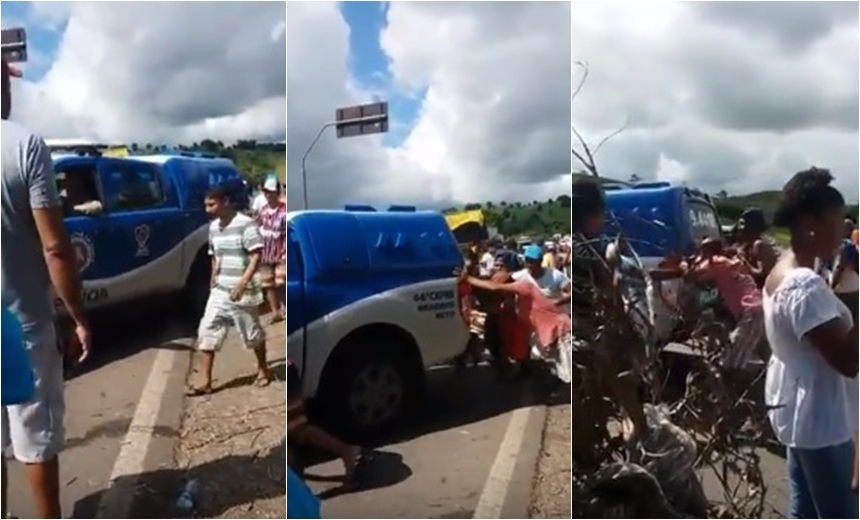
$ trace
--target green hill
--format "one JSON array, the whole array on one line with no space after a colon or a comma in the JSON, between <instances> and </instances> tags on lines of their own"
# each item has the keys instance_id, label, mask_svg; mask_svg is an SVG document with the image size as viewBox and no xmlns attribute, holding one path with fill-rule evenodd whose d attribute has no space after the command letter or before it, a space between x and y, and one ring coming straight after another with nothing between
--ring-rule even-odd
<instances>
[{"instance_id":1,"label":"green hill","mask_svg":"<svg viewBox=\"0 0 860 520\"><path fill-rule=\"evenodd\" d=\"M752 207L762 208L770 221L778 203L780 192L773 190L771 191L763 191L741 196L719 196L715 197L715 204L721 218L726 222L733 222L737 220L745 209ZM846 211L846 216L848 216L856 222L858 219L858 205L854 204L849 206Z\"/></svg>"},{"instance_id":2,"label":"green hill","mask_svg":"<svg viewBox=\"0 0 860 520\"><path fill-rule=\"evenodd\" d=\"M286 175L286 154L285 145L281 143L262 143L252 140L241 140L233 144L226 144L220 141L206 139L198 143L176 146L178 150L196 151L220 155L231 159L249 182L256 184L262 181L267 173L276 172L283 181ZM144 144L132 143L128 145L132 152L139 152L155 151L158 147L149 143Z\"/></svg>"}]
</instances>

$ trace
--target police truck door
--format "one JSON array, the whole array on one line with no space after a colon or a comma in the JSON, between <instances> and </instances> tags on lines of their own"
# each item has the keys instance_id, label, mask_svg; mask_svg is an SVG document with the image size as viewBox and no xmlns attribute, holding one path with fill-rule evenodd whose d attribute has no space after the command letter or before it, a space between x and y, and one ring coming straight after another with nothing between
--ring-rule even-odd
<instances>
[{"instance_id":1,"label":"police truck door","mask_svg":"<svg viewBox=\"0 0 860 520\"><path fill-rule=\"evenodd\" d=\"M185 282L182 268L183 254L181 245L184 235L176 188L159 165L134 160L101 158L99 170L104 187L106 203L104 230L110 249L107 260L111 263L110 271L115 278L111 282L112 300L117 301L136 299L179 289Z\"/></svg>"}]
</instances>

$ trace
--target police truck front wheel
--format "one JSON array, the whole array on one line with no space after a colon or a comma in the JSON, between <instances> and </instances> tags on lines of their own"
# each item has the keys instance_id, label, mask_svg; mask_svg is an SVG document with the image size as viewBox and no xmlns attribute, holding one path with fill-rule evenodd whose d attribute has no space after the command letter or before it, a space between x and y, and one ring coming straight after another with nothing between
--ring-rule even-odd
<instances>
[{"instance_id":1,"label":"police truck front wheel","mask_svg":"<svg viewBox=\"0 0 860 520\"><path fill-rule=\"evenodd\" d=\"M420 397L423 372L405 355L393 348L381 347L373 350L364 349L363 355L344 356L338 363L333 377L325 383L333 385L323 391L326 396L321 404L324 408L323 413L347 439L358 441L370 440L390 432L397 425L414 409Z\"/></svg>"}]
</instances>

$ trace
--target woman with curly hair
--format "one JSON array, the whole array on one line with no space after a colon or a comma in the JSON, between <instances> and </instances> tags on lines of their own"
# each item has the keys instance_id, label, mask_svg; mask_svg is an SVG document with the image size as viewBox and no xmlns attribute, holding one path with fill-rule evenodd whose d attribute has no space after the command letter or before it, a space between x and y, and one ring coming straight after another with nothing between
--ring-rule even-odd
<instances>
[{"instance_id":1,"label":"woman with curly hair","mask_svg":"<svg viewBox=\"0 0 860 520\"><path fill-rule=\"evenodd\" d=\"M843 235L844 197L831 184L833 177L828 170L813 168L794 175L783 188L773 225L789 229L791 238L788 250L781 256L765 281L763 292L763 311L767 338L773 350L767 371L765 398L775 436L787 449L787 462L790 491L790 518L858 518L858 496L852 491L858 412L858 334L851 312L816 271L816 263L823 258L830 258L839 246Z\"/></svg>"}]
</instances>

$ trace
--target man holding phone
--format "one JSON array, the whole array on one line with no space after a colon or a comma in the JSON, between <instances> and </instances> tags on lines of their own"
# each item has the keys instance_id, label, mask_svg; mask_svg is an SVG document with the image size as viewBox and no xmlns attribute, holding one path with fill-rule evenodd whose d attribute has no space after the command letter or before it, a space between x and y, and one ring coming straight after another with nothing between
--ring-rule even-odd
<instances>
[{"instance_id":1,"label":"man holding phone","mask_svg":"<svg viewBox=\"0 0 860 520\"><path fill-rule=\"evenodd\" d=\"M7 62L5 40L2 64L2 136L0 159L2 163L2 197L0 201L2 238L8 245L0 251L2 259L2 302L21 322L24 344L33 367L35 390L34 398L26 404L2 407L2 446L4 453L10 448L18 461L24 464L39 518L61 518L58 454L64 445L64 389L63 356L58 347L58 339L54 323L54 305L50 295L52 285L74 324L75 342L66 342L75 348L75 357L79 363L87 357L90 347L90 329L85 317L76 258L64 225L50 151L44 141L19 125L8 120L11 107L10 77L19 75ZM2 492L3 518L6 514L7 471L4 457L2 468Z\"/></svg>"}]
</instances>

